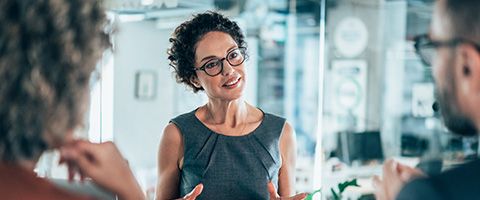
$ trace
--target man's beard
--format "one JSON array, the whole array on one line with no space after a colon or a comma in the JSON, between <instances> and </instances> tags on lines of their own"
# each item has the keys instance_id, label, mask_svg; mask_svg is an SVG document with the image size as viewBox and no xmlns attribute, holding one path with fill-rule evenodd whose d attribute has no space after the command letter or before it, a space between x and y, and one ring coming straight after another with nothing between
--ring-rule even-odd
<instances>
[{"instance_id":1,"label":"man's beard","mask_svg":"<svg viewBox=\"0 0 480 200\"><path fill-rule=\"evenodd\" d=\"M477 134L477 130L473 122L467 117L459 111L457 106L451 102L453 95L442 94L437 95L437 100L439 104L441 114L446 127L452 132L464 136L474 136Z\"/></svg>"},{"instance_id":2,"label":"man's beard","mask_svg":"<svg viewBox=\"0 0 480 200\"><path fill-rule=\"evenodd\" d=\"M453 62L450 62L448 66L443 66L451 68L445 76L445 81L448 81L445 88L439 88L436 94L436 98L438 102L440 108L440 112L443 118L446 127L452 132L462 136L473 136L477 135L477 129L475 125L472 120L465 115L460 109L454 88L456 88L456 82L454 78L454 73Z\"/></svg>"}]
</instances>

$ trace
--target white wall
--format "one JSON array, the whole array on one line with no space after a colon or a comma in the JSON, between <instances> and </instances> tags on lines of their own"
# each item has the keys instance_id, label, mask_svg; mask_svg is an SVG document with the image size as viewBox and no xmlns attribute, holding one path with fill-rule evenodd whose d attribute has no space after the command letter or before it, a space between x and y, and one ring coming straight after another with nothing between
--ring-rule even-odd
<instances>
[{"instance_id":1,"label":"white wall","mask_svg":"<svg viewBox=\"0 0 480 200\"><path fill-rule=\"evenodd\" d=\"M176 82L167 58L167 48L171 45L168 41L174 29L157 29L155 21L143 21L141 22L125 22L119 24L119 30L115 39L114 68L114 84L113 133L114 141L119 147L123 154L129 161L132 167L142 170L156 167L158 145L163 129L172 118L180 114L191 111L206 102L206 95L202 92L195 94L185 86ZM157 72L156 99L149 101L135 99L135 73L143 70ZM247 63L249 76L245 96L246 101L256 106L257 80L257 41L249 38L249 47L250 59Z\"/></svg>"},{"instance_id":2,"label":"white wall","mask_svg":"<svg viewBox=\"0 0 480 200\"><path fill-rule=\"evenodd\" d=\"M159 30L155 28L155 22L147 21L143 22L131 22L119 24L119 31L115 40L116 47L114 60L114 103L113 120L114 140L130 164L134 168L151 168L156 166L158 144L164 127L173 116L174 108L174 91L177 84L172 78L172 74L168 65L166 51L171 30ZM135 98L135 74L142 70L153 71L157 73L156 96L154 100L139 100Z\"/></svg>"}]
</instances>

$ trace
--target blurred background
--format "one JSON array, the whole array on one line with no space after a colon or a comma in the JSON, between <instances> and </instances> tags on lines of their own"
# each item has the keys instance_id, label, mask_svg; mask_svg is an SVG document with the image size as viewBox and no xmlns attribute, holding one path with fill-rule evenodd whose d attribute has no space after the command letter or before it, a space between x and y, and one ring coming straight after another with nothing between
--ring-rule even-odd
<instances>
[{"instance_id":1,"label":"blurred background","mask_svg":"<svg viewBox=\"0 0 480 200\"><path fill-rule=\"evenodd\" d=\"M195 14L209 10L216 10L235 20L245 32L250 57L246 66L248 79L245 99L264 110L284 117L293 125L297 134L298 152L296 186L299 192L310 192L321 187L325 191L341 182L356 178L361 187L348 189L344 195L344 199L373 199L370 179L372 175L381 173L382 160L393 157L404 163L424 169L429 173L435 173L476 156L478 147L477 138L462 138L451 135L443 126L432 106L434 102L434 87L430 68L423 65L415 54L413 44L414 36L428 32L432 5L432 0L106 0L105 5L111 20L118 30L114 38L114 51L105 53L98 67L100 79L92 82L91 103L85 127L77 132L79 136L97 142L114 141L133 168L138 179L147 194L153 198L156 181L157 150L163 129L173 117L192 110L206 102L204 93L195 94L182 85L176 83L167 56L168 41L175 27ZM44 155L36 170L41 176L57 178L65 177L65 169L56 165L57 155L53 152ZM326 191L323 198L329 198L330 194Z\"/></svg>"}]
</instances>

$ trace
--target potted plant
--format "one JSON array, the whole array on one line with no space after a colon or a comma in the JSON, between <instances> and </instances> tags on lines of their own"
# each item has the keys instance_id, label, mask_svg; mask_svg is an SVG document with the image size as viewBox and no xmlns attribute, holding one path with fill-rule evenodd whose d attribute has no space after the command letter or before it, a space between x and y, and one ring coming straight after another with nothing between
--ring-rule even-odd
<instances>
[{"instance_id":1,"label":"potted plant","mask_svg":"<svg viewBox=\"0 0 480 200\"><path fill-rule=\"evenodd\" d=\"M353 186L353 187L357 187L361 186L357 184L357 179L353 179L353 180L342 182L337 185L337 189L331 188L330 191L331 191L333 200L342 200L342 195L346 188ZM306 196L305 200L312 200L314 195L317 193L321 193L321 189L318 189Z\"/></svg>"}]
</instances>

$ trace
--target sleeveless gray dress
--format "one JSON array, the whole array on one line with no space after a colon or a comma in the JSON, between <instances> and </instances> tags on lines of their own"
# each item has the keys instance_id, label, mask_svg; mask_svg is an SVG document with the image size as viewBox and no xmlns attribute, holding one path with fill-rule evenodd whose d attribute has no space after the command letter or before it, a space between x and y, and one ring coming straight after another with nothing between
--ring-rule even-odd
<instances>
[{"instance_id":1,"label":"sleeveless gray dress","mask_svg":"<svg viewBox=\"0 0 480 200\"><path fill-rule=\"evenodd\" d=\"M211 200L219 199L226 200L242 200L269 199L267 184L270 180L278 189L278 176L281 163L281 158L279 150L279 140L283 127L285 123L285 119L268 113L264 113L264 117L259 127L249 134L241 136L228 136L216 133L205 126L195 115L196 110L179 116L171 120L179 129L182 135L184 144L184 161L180 179L180 186L179 190L182 197L187 194L198 184L203 182L204 188L202 193L196 200L202 200L206 199Z\"/></svg>"}]
</instances>

